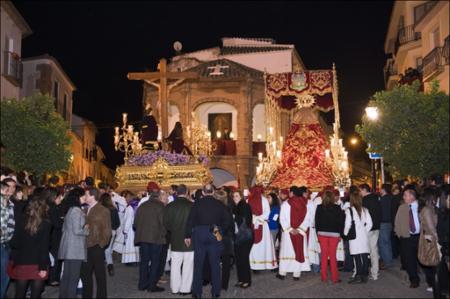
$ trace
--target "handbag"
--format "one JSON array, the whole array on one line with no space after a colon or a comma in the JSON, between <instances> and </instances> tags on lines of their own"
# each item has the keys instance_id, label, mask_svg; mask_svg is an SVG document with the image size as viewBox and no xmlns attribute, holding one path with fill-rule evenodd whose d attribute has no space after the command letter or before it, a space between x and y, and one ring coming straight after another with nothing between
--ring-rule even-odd
<instances>
[{"instance_id":1,"label":"handbag","mask_svg":"<svg viewBox=\"0 0 450 299\"><path fill-rule=\"evenodd\" d=\"M244 216L243 220L238 229L238 231L236 234L235 240L235 244L238 245L251 240L253 238L252 231L248 226L246 222L246 218Z\"/></svg>"},{"instance_id":2,"label":"handbag","mask_svg":"<svg viewBox=\"0 0 450 299\"><path fill-rule=\"evenodd\" d=\"M356 239L356 231L355 222L353 216L352 208L350 207L349 209L351 217L351 226L347 235L344 235L342 232L342 238L346 241L352 240Z\"/></svg>"},{"instance_id":3,"label":"handbag","mask_svg":"<svg viewBox=\"0 0 450 299\"><path fill-rule=\"evenodd\" d=\"M424 229L422 227L419 239L418 248L418 259L421 264L425 266L437 266L441 260L440 253L437 242L437 241L433 236L431 241L427 240L425 237Z\"/></svg>"}]
</instances>

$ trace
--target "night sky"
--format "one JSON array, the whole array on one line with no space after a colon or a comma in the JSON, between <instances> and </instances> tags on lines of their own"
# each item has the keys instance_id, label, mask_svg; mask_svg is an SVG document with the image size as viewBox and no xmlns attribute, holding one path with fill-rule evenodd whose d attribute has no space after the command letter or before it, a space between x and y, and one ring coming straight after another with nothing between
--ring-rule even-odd
<instances>
[{"instance_id":1,"label":"night sky","mask_svg":"<svg viewBox=\"0 0 450 299\"><path fill-rule=\"evenodd\" d=\"M141 120L142 81L128 81L126 74L131 71L143 71L147 68L155 70L159 59L163 57L169 58L174 55L173 42L179 40L183 45L183 53L221 45L220 37L254 37L273 38L279 43L294 44L308 69L329 69L336 62L340 91L339 95L342 127L347 134L353 134L355 124L359 122L369 98L377 91L384 89L383 67L385 60L383 47L393 2L318 2L235 2L231 1L223 2L91 2L87 1L73 2L50 2L40 1L26 2L12 1L33 30L33 34L23 40L22 58L48 53L57 59L76 86L73 109L74 113L93 121L98 127L97 143L101 146L107 157L106 164L113 168L121 161L121 155L113 150L113 126L121 124L121 112L128 112L130 121Z\"/></svg>"}]
</instances>

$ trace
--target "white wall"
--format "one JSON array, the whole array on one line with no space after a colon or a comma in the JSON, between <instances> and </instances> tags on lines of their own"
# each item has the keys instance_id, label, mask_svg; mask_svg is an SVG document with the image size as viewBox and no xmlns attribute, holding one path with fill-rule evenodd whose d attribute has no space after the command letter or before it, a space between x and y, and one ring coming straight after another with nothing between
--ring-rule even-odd
<instances>
[{"instance_id":1,"label":"white wall","mask_svg":"<svg viewBox=\"0 0 450 299\"><path fill-rule=\"evenodd\" d=\"M246 54L242 54L226 55L220 57L225 58L244 65L261 71L265 70L269 73L273 73L292 72L292 49L287 49L289 50L284 50L269 52L252 53Z\"/></svg>"},{"instance_id":2,"label":"white wall","mask_svg":"<svg viewBox=\"0 0 450 299\"><path fill-rule=\"evenodd\" d=\"M261 141L265 141L266 139L266 130L265 105L263 104L258 104L254 107L253 112L253 141L257 141L257 134L261 134L262 138Z\"/></svg>"},{"instance_id":3,"label":"white wall","mask_svg":"<svg viewBox=\"0 0 450 299\"><path fill-rule=\"evenodd\" d=\"M205 103L198 106L195 110L197 116L201 123L208 127L208 113L232 113L232 126L231 131L233 132L235 140L238 138L237 123L237 110L231 105L226 103L220 102L211 102L209 103Z\"/></svg>"},{"instance_id":4,"label":"white wall","mask_svg":"<svg viewBox=\"0 0 450 299\"><path fill-rule=\"evenodd\" d=\"M174 127L176 122L180 121L180 113L176 105L169 105L168 110L168 128L169 134L173 129Z\"/></svg>"},{"instance_id":5,"label":"white wall","mask_svg":"<svg viewBox=\"0 0 450 299\"><path fill-rule=\"evenodd\" d=\"M1 9L0 44L1 44L0 65L0 72L3 73L5 67L4 65L5 59L4 55L4 51L10 51L10 49L7 49L7 38L13 40L13 44L12 51L20 56L21 56L21 46L22 32L6 12L5 9ZM11 83L1 75L0 99L7 98L13 98L20 99L20 86L16 86Z\"/></svg>"}]
</instances>

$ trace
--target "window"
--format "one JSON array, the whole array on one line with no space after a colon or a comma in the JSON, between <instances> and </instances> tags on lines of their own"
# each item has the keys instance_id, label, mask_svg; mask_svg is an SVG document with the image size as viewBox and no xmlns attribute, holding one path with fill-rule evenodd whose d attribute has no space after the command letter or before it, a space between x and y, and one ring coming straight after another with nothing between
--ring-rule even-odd
<instances>
[{"instance_id":1,"label":"window","mask_svg":"<svg viewBox=\"0 0 450 299\"><path fill-rule=\"evenodd\" d=\"M66 93L64 94L63 107L63 116L64 120L67 120L68 119L67 106L68 97Z\"/></svg>"},{"instance_id":2,"label":"window","mask_svg":"<svg viewBox=\"0 0 450 299\"><path fill-rule=\"evenodd\" d=\"M56 81L54 81L53 88L53 96L55 100L55 109L58 110L58 106L59 90L59 83Z\"/></svg>"},{"instance_id":3,"label":"window","mask_svg":"<svg viewBox=\"0 0 450 299\"><path fill-rule=\"evenodd\" d=\"M440 46L440 30L438 26L436 29L431 32L431 39L430 37L431 45L431 49L433 49Z\"/></svg>"}]
</instances>

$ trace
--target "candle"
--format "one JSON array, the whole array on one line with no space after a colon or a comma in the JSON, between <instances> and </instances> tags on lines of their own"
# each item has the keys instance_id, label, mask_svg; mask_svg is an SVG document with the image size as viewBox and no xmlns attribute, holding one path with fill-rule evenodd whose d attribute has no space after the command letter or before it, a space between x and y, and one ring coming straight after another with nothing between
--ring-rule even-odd
<instances>
[{"instance_id":1,"label":"candle","mask_svg":"<svg viewBox=\"0 0 450 299\"><path fill-rule=\"evenodd\" d=\"M339 139L339 146L342 147L342 139Z\"/></svg>"},{"instance_id":2,"label":"candle","mask_svg":"<svg viewBox=\"0 0 450 299\"><path fill-rule=\"evenodd\" d=\"M208 138L211 138L211 132L209 130L207 133Z\"/></svg>"},{"instance_id":3,"label":"candle","mask_svg":"<svg viewBox=\"0 0 450 299\"><path fill-rule=\"evenodd\" d=\"M262 138L262 135L261 134L257 134L257 141L260 142Z\"/></svg>"},{"instance_id":4,"label":"candle","mask_svg":"<svg viewBox=\"0 0 450 299\"><path fill-rule=\"evenodd\" d=\"M158 142L161 142L162 138L162 131L160 130L158 130L158 134L157 139Z\"/></svg>"},{"instance_id":5,"label":"candle","mask_svg":"<svg viewBox=\"0 0 450 299\"><path fill-rule=\"evenodd\" d=\"M325 155L327 159L330 158L330 150L328 149L325 150Z\"/></svg>"},{"instance_id":6,"label":"candle","mask_svg":"<svg viewBox=\"0 0 450 299\"><path fill-rule=\"evenodd\" d=\"M276 149L276 141L273 141L272 144L274 152Z\"/></svg>"},{"instance_id":7,"label":"candle","mask_svg":"<svg viewBox=\"0 0 450 299\"><path fill-rule=\"evenodd\" d=\"M122 116L123 114L123 124L125 125L127 122L127 113L123 113Z\"/></svg>"},{"instance_id":8,"label":"candle","mask_svg":"<svg viewBox=\"0 0 450 299\"><path fill-rule=\"evenodd\" d=\"M261 161L262 161L263 155L262 151L261 153L260 151L258 154L258 160Z\"/></svg>"},{"instance_id":9,"label":"candle","mask_svg":"<svg viewBox=\"0 0 450 299\"><path fill-rule=\"evenodd\" d=\"M119 136L114 136L114 143L116 146L119 142Z\"/></svg>"},{"instance_id":10,"label":"candle","mask_svg":"<svg viewBox=\"0 0 450 299\"><path fill-rule=\"evenodd\" d=\"M234 138L234 133L232 132L231 131L229 136L231 137L229 138L233 140Z\"/></svg>"},{"instance_id":11,"label":"candle","mask_svg":"<svg viewBox=\"0 0 450 299\"><path fill-rule=\"evenodd\" d=\"M119 127L116 126L115 129L115 135L119 135Z\"/></svg>"},{"instance_id":12,"label":"candle","mask_svg":"<svg viewBox=\"0 0 450 299\"><path fill-rule=\"evenodd\" d=\"M219 140L221 137L221 132L219 131L216 132L216 136Z\"/></svg>"},{"instance_id":13,"label":"candle","mask_svg":"<svg viewBox=\"0 0 450 299\"><path fill-rule=\"evenodd\" d=\"M280 159L281 159L282 152L280 151L282 150L277 150L276 155L277 158Z\"/></svg>"},{"instance_id":14,"label":"candle","mask_svg":"<svg viewBox=\"0 0 450 299\"><path fill-rule=\"evenodd\" d=\"M132 125L128 125L128 130L127 130L129 134L132 134L133 132L133 126Z\"/></svg>"},{"instance_id":15,"label":"candle","mask_svg":"<svg viewBox=\"0 0 450 299\"><path fill-rule=\"evenodd\" d=\"M273 133L273 128L271 127L269 127L269 132L271 136Z\"/></svg>"}]
</instances>

